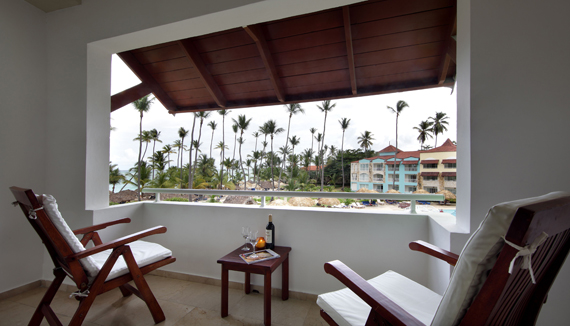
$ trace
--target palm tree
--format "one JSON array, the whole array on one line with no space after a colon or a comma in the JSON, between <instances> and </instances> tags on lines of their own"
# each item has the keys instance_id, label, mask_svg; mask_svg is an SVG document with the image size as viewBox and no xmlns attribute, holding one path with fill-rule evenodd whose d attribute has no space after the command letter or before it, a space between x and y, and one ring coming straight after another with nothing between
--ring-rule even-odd
<instances>
[{"instance_id":1,"label":"palm tree","mask_svg":"<svg viewBox=\"0 0 570 326\"><path fill-rule=\"evenodd\" d=\"M211 114L211 111L201 111L195 114L195 116L200 119L199 133L198 138L196 145L198 145L196 149L195 157L194 161L197 162L198 148L201 144L200 142L201 140L201 133L204 120L208 118ZM195 163L192 172L189 171L189 186L194 184L193 183L193 176L195 173L196 168L196 164Z\"/></svg>"},{"instance_id":2,"label":"palm tree","mask_svg":"<svg viewBox=\"0 0 570 326\"><path fill-rule=\"evenodd\" d=\"M234 125L237 125L240 130L240 144L239 148L240 164L242 171L244 175L244 190L246 190L246 178L245 171L243 165L241 150L243 142L245 141L243 138L244 131L247 130L252 119L247 119L245 115L239 115L237 121L236 119L232 119L234 123Z\"/></svg>"},{"instance_id":3,"label":"palm tree","mask_svg":"<svg viewBox=\"0 0 570 326\"><path fill-rule=\"evenodd\" d=\"M152 103L155 98L149 98L150 94L137 100L132 103L136 110L140 113L139 144L139 149L138 162L141 162L142 144L143 139L142 134L142 124L143 116L144 112L148 112ZM138 164L138 170L137 175L138 173L137 190L138 200L141 201L140 190L141 192L141 166L142 165Z\"/></svg>"},{"instance_id":4,"label":"palm tree","mask_svg":"<svg viewBox=\"0 0 570 326\"><path fill-rule=\"evenodd\" d=\"M222 189L223 182L224 178L223 169L223 163L225 156L225 149L227 149L227 146L225 146L225 117L232 111L224 109L223 109L218 111L217 111L222 117L222 132L223 136L222 138L222 142L221 142L224 146L221 147L221 152L222 150L220 165L221 169L220 180L220 189Z\"/></svg>"},{"instance_id":5,"label":"palm tree","mask_svg":"<svg viewBox=\"0 0 570 326\"><path fill-rule=\"evenodd\" d=\"M271 151L273 154L273 146L274 136L280 133L286 131L282 128L278 128L275 120L270 120L266 122L268 134L270 135L271 141ZM271 161L271 170L272 186L272 190L274 190L274 176L273 172L274 160L272 156Z\"/></svg>"},{"instance_id":6,"label":"palm tree","mask_svg":"<svg viewBox=\"0 0 570 326\"><path fill-rule=\"evenodd\" d=\"M171 162L170 158L170 154L172 154L176 153L173 149L173 148L170 144L166 144L168 145L163 146L162 152L167 155L168 161L168 168L170 168L170 162Z\"/></svg>"},{"instance_id":7,"label":"palm tree","mask_svg":"<svg viewBox=\"0 0 570 326\"><path fill-rule=\"evenodd\" d=\"M208 125L212 130L211 142L210 147L210 157L212 157L212 153L213 141L214 132L217 126L217 123L214 121L210 121L208 124Z\"/></svg>"},{"instance_id":8,"label":"palm tree","mask_svg":"<svg viewBox=\"0 0 570 326\"><path fill-rule=\"evenodd\" d=\"M265 158L265 151L268 144L267 139L267 137L270 133L268 128L268 124L267 122L265 123L259 127L259 132L264 135L264 140L262 143L263 148L262 151L261 158L262 160L264 156ZM258 182L260 182L260 174L261 168L259 169ZM263 164L263 160L260 164L260 168Z\"/></svg>"},{"instance_id":9,"label":"palm tree","mask_svg":"<svg viewBox=\"0 0 570 326\"><path fill-rule=\"evenodd\" d=\"M232 160L235 160L235 152L237 145L236 147L237 141L237 137L238 129L239 129L238 125L234 123L232 126L232 129L235 135L234 140L234 147L233 156Z\"/></svg>"},{"instance_id":10,"label":"palm tree","mask_svg":"<svg viewBox=\"0 0 570 326\"><path fill-rule=\"evenodd\" d=\"M437 138L438 134L443 134L444 131L447 131L447 127L444 125L448 125L448 120L447 122L448 116L443 112L436 112L435 117L428 118L433 120L433 125L432 129L434 134L435 134L435 143L434 148L437 147Z\"/></svg>"},{"instance_id":11,"label":"palm tree","mask_svg":"<svg viewBox=\"0 0 570 326\"><path fill-rule=\"evenodd\" d=\"M299 138L295 135L288 140L291 142L292 148L292 156L295 156L294 152L295 146L299 144L300 142L300 138ZM291 171L289 180L292 180L293 170L291 167Z\"/></svg>"},{"instance_id":12,"label":"palm tree","mask_svg":"<svg viewBox=\"0 0 570 326\"><path fill-rule=\"evenodd\" d=\"M323 134L319 133L314 138L316 141L317 139L317 151L316 155L320 155L321 150L320 149L321 144L322 140L322 135ZM316 167L317 171L316 169L317 179L319 175L321 167L320 164L316 164L315 162ZM318 162L322 162L319 158Z\"/></svg>"},{"instance_id":13,"label":"palm tree","mask_svg":"<svg viewBox=\"0 0 570 326\"><path fill-rule=\"evenodd\" d=\"M153 170L156 169L160 172L164 172L167 163L168 163L162 151L156 151L153 155L151 159Z\"/></svg>"},{"instance_id":14,"label":"palm tree","mask_svg":"<svg viewBox=\"0 0 570 326\"><path fill-rule=\"evenodd\" d=\"M336 105L336 103L331 105L331 104L330 100L326 100L324 101L323 101L321 106L317 106L321 111L325 113L323 131L322 141L321 148L322 149L324 144L326 128L326 120L328 113L332 111L332 110ZM324 187L324 170L325 166L324 165L323 156L324 152L321 152L321 161L323 165L322 169L321 170L321 187L320 191L322 192Z\"/></svg>"},{"instance_id":15,"label":"palm tree","mask_svg":"<svg viewBox=\"0 0 570 326\"><path fill-rule=\"evenodd\" d=\"M223 140L222 142L221 140L215 148L220 150L220 167L221 171L220 176L220 189L222 189L223 169L224 166L223 161L223 155L225 150L228 149L228 146L224 144Z\"/></svg>"},{"instance_id":16,"label":"palm tree","mask_svg":"<svg viewBox=\"0 0 570 326\"><path fill-rule=\"evenodd\" d=\"M423 150L425 141L430 137L433 138L432 134L433 130L431 127L433 124L433 122L426 120L420 123L418 127L416 127L412 128L416 130L420 133L419 134L417 138L421 145L421 150Z\"/></svg>"},{"instance_id":17,"label":"palm tree","mask_svg":"<svg viewBox=\"0 0 570 326\"><path fill-rule=\"evenodd\" d=\"M184 151L182 150L181 149L182 145L181 140L175 140L172 146L173 148L177 149L177 168L179 167L180 159L180 153Z\"/></svg>"},{"instance_id":18,"label":"palm tree","mask_svg":"<svg viewBox=\"0 0 570 326\"><path fill-rule=\"evenodd\" d=\"M317 130L316 128L310 128L310 130L309 130L312 135L311 150L311 151L315 152L314 151L313 145L314 135Z\"/></svg>"},{"instance_id":19,"label":"palm tree","mask_svg":"<svg viewBox=\"0 0 570 326\"><path fill-rule=\"evenodd\" d=\"M304 113L304 110L299 103L291 103L291 104L285 105L287 113L289 113L289 118L287 131L285 148L286 147L288 147L289 136L290 128L290 124L292 116L300 113ZM283 165L281 170L280 171L278 183L278 189L280 189L281 180L282 176L282 171L284 170L285 166L286 158L284 154L282 161L283 159Z\"/></svg>"},{"instance_id":20,"label":"palm tree","mask_svg":"<svg viewBox=\"0 0 570 326\"><path fill-rule=\"evenodd\" d=\"M343 149L345 132L346 130L349 126L351 119L345 118L341 118L343 119L338 120L342 130L343 135L342 133L341 153L341 157L342 177L342 191L344 191L345 180L344 169L344 164L343 160L344 156L344 151Z\"/></svg>"},{"instance_id":21,"label":"palm tree","mask_svg":"<svg viewBox=\"0 0 570 326\"><path fill-rule=\"evenodd\" d=\"M152 157L154 157L155 151L155 145L157 141L161 143L163 142L159 139L159 137L161 132L157 131L157 129L153 129L151 130L150 131L150 135L153 142L153 152ZM154 165L152 168L152 177L154 180Z\"/></svg>"},{"instance_id":22,"label":"palm tree","mask_svg":"<svg viewBox=\"0 0 570 326\"><path fill-rule=\"evenodd\" d=\"M360 134L362 135L358 137L358 142L360 145L365 151L365 152L373 145L372 140L375 140L375 138L371 137L374 135L369 131L363 131L365 132Z\"/></svg>"},{"instance_id":23,"label":"palm tree","mask_svg":"<svg viewBox=\"0 0 570 326\"><path fill-rule=\"evenodd\" d=\"M182 127L180 127L178 131L178 134L181 139L180 144L180 151L179 149L180 155L180 177L181 183L180 187L182 190L182 183L183 159L184 143L184 139L188 134L189 131L185 129Z\"/></svg>"},{"instance_id":24,"label":"palm tree","mask_svg":"<svg viewBox=\"0 0 570 326\"><path fill-rule=\"evenodd\" d=\"M109 182L112 186L112 192L113 194L115 190L115 186L121 182L123 179L124 181L124 176L122 175L117 167L117 164L109 164Z\"/></svg>"},{"instance_id":25,"label":"palm tree","mask_svg":"<svg viewBox=\"0 0 570 326\"><path fill-rule=\"evenodd\" d=\"M254 151L258 151L257 150L258 137L261 135L259 131L256 131L252 133L252 135L256 140L255 147Z\"/></svg>"},{"instance_id":26,"label":"palm tree","mask_svg":"<svg viewBox=\"0 0 570 326\"><path fill-rule=\"evenodd\" d=\"M262 153L259 151L255 151L252 153L252 157L254 161L254 167L253 171L254 175L254 183L257 184L259 183L259 179L256 180L256 170L258 174L259 172L257 168L258 161L262 158Z\"/></svg>"},{"instance_id":27,"label":"palm tree","mask_svg":"<svg viewBox=\"0 0 570 326\"><path fill-rule=\"evenodd\" d=\"M389 106L386 107L392 112L396 114L396 150L398 147L398 120L399 116L405 107L409 107L407 103L405 101L401 100L397 102L396 109L393 108ZM393 189L395 188L396 172L396 156L398 151L397 149L394 155L394 166L393 185Z\"/></svg>"}]
</instances>

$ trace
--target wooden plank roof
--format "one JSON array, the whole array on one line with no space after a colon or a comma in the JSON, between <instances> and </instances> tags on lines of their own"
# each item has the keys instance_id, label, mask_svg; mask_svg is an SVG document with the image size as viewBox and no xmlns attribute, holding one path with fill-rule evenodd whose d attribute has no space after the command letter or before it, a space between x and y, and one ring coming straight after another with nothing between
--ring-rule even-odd
<instances>
[{"instance_id":1,"label":"wooden plank roof","mask_svg":"<svg viewBox=\"0 0 570 326\"><path fill-rule=\"evenodd\" d=\"M112 96L112 111L151 92L172 113L260 106L342 98L452 85L456 69L455 52L456 0L375 0L308 14L156 45L124 52L118 54L144 84Z\"/></svg>"}]
</instances>

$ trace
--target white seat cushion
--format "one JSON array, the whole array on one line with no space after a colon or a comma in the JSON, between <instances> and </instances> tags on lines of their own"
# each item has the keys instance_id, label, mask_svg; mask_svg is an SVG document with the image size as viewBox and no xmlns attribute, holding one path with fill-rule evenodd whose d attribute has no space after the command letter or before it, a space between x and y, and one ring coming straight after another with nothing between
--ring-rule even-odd
<instances>
[{"instance_id":1,"label":"white seat cushion","mask_svg":"<svg viewBox=\"0 0 570 326\"><path fill-rule=\"evenodd\" d=\"M172 256L172 251L158 244L139 240L128 244L130 247L139 268ZM106 280L107 281L128 273L129 271L124 259L121 255L117 260ZM99 271L102 267L113 250L109 249L93 255L91 255Z\"/></svg>"},{"instance_id":2,"label":"white seat cushion","mask_svg":"<svg viewBox=\"0 0 570 326\"><path fill-rule=\"evenodd\" d=\"M495 264L498 253L503 246L504 242L502 238L506 233L519 207L568 196L568 193L560 192L555 192L542 196L498 204L491 208L479 227L470 238L462 251L455 267L448 287L441 301L441 305L433 320L433 325L441 326L458 325L481 288L487 277L487 273ZM531 243L535 239L529 239Z\"/></svg>"},{"instance_id":3,"label":"white seat cushion","mask_svg":"<svg viewBox=\"0 0 570 326\"><path fill-rule=\"evenodd\" d=\"M81 243L65 221L60 212L55 198L51 195L37 195L38 200L42 205L46 213L56 228L70 247L73 252L77 253L85 250L85 248ZM90 279L91 280L98 274L99 270L92 257L87 257L80 259L80 263Z\"/></svg>"},{"instance_id":4,"label":"white seat cushion","mask_svg":"<svg viewBox=\"0 0 570 326\"><path fill-rule=\"evenodd\" d=\"M367 281L371 285L399 306L423 323L427 325L431 323L442 297L438 294L423 286L393 271L386 271L388 272ZM324 294L318 296L317 303L339 326L361 326L365 324L371 309L368 305L348 288L345 288L340 290Z\"/></svg>"}]
</instances>

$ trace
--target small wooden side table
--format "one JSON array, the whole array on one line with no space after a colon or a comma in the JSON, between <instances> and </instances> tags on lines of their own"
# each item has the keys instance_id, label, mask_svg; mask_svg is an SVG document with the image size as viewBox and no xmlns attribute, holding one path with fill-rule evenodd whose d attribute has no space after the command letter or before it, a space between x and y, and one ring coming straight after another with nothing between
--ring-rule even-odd
<instances>
[{"instance_id":1,"label":"small wooden side table","mask_svg":"<svg viewBox=\"0 0 570 326\"><path fill-rule=\"evenodd\" d=\"M217 263L222 264L222 303L221 316L224 317L228 316L228 298L229 270L245 272L245 294L251 293L250 278L251 273L264 275L264 324L268 326L271 324L271 274L278 266L282 264L282 300L287 300L289 295L289 262L288 258L291 247L286 247L276 246L273 250L281 256L278 258L251 264L247 264L239 255L244 253L240 247L218 260Z\"/></svg>"}]
</instances>

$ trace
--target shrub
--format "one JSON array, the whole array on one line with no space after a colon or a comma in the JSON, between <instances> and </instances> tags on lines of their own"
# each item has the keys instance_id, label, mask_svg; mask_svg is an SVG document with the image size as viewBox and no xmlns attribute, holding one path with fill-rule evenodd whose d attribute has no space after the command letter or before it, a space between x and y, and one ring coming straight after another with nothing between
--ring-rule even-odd
<instances>
[{"instance_id":1,"label":"shrub","mask_svg":"<svg viewBox=\"0 0 570 326\"><path fill-rule=\"evenodd\" d=\"M119 205L119 203L113 202L109 202L109 206L118 205Z\"/></svg>"}]
</instances>

